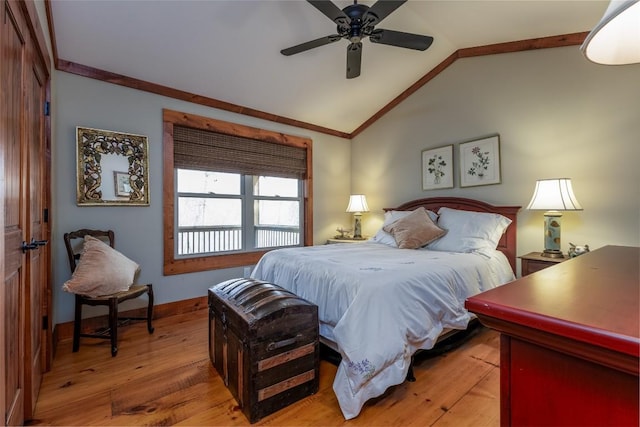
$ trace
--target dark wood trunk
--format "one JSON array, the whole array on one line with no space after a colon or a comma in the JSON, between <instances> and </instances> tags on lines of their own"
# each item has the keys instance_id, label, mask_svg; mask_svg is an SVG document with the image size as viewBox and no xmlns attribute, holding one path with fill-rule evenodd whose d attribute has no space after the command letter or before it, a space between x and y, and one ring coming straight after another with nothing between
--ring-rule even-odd
<instances>
[{"instance_id":1,"label":"dark wood trunk","mask_svg":"<svg viewBox=\"0 0 640 427\"><path fill-rule=\"evenodd\" d=\"M249 279L233 279L211 287L208 292L209 310L209 353L212 363L237 401L243 412L252 423L300 399L317 392L319 385L319 367L318 314L316 306L290 292L270 283Z\"/></svg>"}]
</instances>

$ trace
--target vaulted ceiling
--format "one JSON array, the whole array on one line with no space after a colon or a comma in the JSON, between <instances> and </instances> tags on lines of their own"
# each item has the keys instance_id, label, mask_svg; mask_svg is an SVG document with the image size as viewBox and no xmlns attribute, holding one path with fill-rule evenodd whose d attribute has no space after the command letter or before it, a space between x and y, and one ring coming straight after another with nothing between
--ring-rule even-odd
<instances>
[{"instance_id":1,"label":"vaulted ceiling","mask_svg":"<svg viewBox=\"0 0 640 427\"><path fill-rule=\"evenodd\" d=\"M170 88L179 97L264 117L273 116L275 120L348 137L383 112L410 88L427 81L425 77L462 55L453 55L472 48L525 40L535 49L535 39L588 32L596 25L607 7L608 1L561 1L409 0L375 27L432 36L435 40L428 50L419 51L363 41L362 68L360 77L347 79L345 75L348 40L344 39L291 56L283 56L279 50L336 33L336 24L309 3L301 0L198 0L147 0L125 1L103 0L49 0L46 2L57 68L144 89ZM353 2L336 0L335 4L342 9ZM375 1L360 1L371 7ZM569 44L580 45L574 38Z\"/></svg>"}]
</instances>

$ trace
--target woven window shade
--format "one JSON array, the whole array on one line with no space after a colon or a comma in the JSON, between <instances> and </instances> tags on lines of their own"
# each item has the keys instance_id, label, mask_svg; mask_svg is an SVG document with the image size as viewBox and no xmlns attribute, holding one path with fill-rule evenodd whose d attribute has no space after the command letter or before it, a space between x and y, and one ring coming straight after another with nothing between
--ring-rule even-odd
<instances>
[{"instance_id":1,"label":"woven window shade","mask_svg":"<svg viewBox=\"0 0 640 427\"><path fill-rule=\"evenodd\" d=\"M173 129L174 149L174 164L175 168L237 173L248 175L263 175L289 178L306 179L306 148L287 145L186 127L176 125Z\"/></svg>"}]
</instances>

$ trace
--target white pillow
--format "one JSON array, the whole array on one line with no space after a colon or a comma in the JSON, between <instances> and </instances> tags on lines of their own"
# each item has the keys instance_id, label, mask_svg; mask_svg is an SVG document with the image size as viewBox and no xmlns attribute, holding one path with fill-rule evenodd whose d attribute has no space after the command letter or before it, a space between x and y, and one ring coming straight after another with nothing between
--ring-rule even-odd
<instances>
[{"instance_id":1,"label":"white pillow","mask_svg":"<svg viewBox=\"0 0 640 427\"><path fill-rule=\"evenodd\" d=\"M135 277L139 271L139 265L105 243L87 234L84 238L84 244L82 254L71 279L64 283L62 289L68 292L94 297L108 295L127 290L133 284Z\"/></svg>"},{"instance_id":2,"label":"white pillow","mask_svg":"<svg viewBox=\"0 0 640 427\"><path fill-rule=\"evenodd\" d=\"M415 211L402 211L392 210L390 211L386 211L384 215L384 221L382 226L378 232L369 241L385 244L394 247L398 247L394 236L384 230L384 226L385 227L393 223L398 220L406 217ZM427 209L428 216L436 223L438 217L437 214Z\"/></svg>"},{"instance_id":3,"label":"white pillow","mask_svg":"<svg viewBox=\"0 0 640 427\"><path fill-rule=\"evenodd\" d=\"M449 231L444 236L428 245L428 249L443 251L468 253L475 252L491 256L496 249L502 235L512 221L504 216L493 213L474 212L459 210L443 207L438 212L438 226Z\"/></svg>"}]
</instances>

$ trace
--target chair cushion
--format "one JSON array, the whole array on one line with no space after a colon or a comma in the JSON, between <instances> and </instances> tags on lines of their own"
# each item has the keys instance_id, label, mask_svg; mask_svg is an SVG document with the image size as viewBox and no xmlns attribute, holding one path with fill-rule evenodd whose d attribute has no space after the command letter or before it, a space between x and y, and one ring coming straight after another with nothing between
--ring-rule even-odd
<instances>
[{"instance_id":1,"label":"chair cushion","mask_svg":"<svg viewBox=\"0 0 640 427\"><path fill-rule=\"evenodd\" d=\"M140 268L138 264L100 240L88 235L84 239L84 247L79 261L71 279L64 283L62 289L68 292L79 294L89 297L96 297L108 295L123 291L127 291L133 283Z\"/></svg>"},{"instance_id":2,"label":"chair cushion","mask_svg":"<svg viewBox=\"0 0 640 427\"><path fill-rule=\"evenodd\" d=\"M131 299L136 298L148 292L149 290L149 285L147 284L142 285L134 284L127 290L108 295L104 295L95 297L88 297L94 301L103 301L104 305L108 305L110 299L116 297L119 303Z\"/></svg>"}]
</instances>

